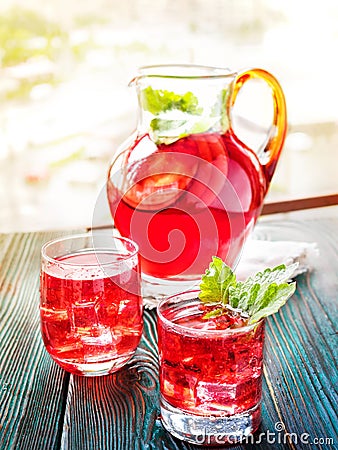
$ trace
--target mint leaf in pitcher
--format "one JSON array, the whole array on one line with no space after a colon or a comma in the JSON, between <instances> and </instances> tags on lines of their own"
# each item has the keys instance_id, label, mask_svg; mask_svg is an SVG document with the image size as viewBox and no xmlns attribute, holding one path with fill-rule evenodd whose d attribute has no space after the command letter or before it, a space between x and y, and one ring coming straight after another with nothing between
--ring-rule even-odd
<instances>
[{"instance_id":1,"label":"mint leaf in pitcher","mask_svg":"<svg viewBox=\"0 0 338 450\"><path fill-rule=\"evenodd\" d=\"M235 309L249 316L249 324L257 322L263 318L275 313L282 307L295 291L296 287L296 282L288 282L296 270L298 263L293 264L289 266L280 265L272 269L268 268L263 271L257 273L243 282L238 282L235 275L230 268L218 257L213 257L212 261L201 281L199 298L204 303L208 305L215 304L215 309L204 316L206 319L213 316L221 315L226 312L228 307Z\"/></svg>"},{"instance_id":2,"label":"mint leaf in pitcher","mask_svg":"<svg viewBox=\"0 0 338 450\"><path fill-rule=\"evenodd\" d=\"M150 126L153 140L158 144L170 144L187 135L205 131L211 127L215 120L208 120L202 116L203 110L199 105L198 98L193 93L189 91L183 94L178 94L171 91L159 89L154 89L150 85L141 91L142 104L145 111L148 111L155 116L150 122Z\"/></svg>"},{"instance_id":3,"label":"mint leaf in pitcher","mask_svg":"<svg viewBox=\"0 0 338 450\"><path fill-rule=\"evenodd\" d=\"M144 109L154 115L156 115L171 110L179 110L191 114L196 114L198 115L202 113L202 108L198 107L198 98L190 91L182 95L166 90L156 90L149 86L142 90L142 101Z\"/></svg>"}]
</instances>

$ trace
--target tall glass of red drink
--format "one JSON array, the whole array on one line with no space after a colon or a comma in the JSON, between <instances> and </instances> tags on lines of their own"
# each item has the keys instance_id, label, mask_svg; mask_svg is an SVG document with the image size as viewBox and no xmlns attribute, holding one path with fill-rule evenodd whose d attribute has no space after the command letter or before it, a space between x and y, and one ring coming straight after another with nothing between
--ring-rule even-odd
<instances>
[{"instance_id":1,"label":"tall glass of red drink","mask_svg":"<svg viewBox=\"0 0 338 450\"><path fill-rule=\"evenodd\" d=\"M198 298L198 291L192 291L170 297L161 301L158 307L158 340L160 368L161 416L164 427L172 434L180 439L196 444L213 445L238 442L253 432L259 427L261 410L263 349L264 341L264 319L252 325L248 325L248 316L230 307L227 313L217 317L205 319L206 307Z\"/></svg>"},{"instance_id":2,"label":"tall glass of red drink","mask_svg":"<svg viewBox=\"0 0 338 450\"><path fill-rule=\"evenodd\" d=\"M137 244L128 239L116 237L109 233L79 235L62 238L46 243L42 249L40 288L40 309L42 337L47 350L57 364L71 373L87 376L107 375L121 368L133 355L139 343L143 328L142 307L142 299L140 291L140 270Z\"/></svg>"}]
</instances>

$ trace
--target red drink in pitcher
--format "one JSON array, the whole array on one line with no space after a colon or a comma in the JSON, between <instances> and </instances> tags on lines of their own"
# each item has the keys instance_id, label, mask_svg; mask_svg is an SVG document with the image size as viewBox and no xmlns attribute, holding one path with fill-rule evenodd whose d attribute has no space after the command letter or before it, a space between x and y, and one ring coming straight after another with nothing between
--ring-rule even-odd
<instances>
[{"instance_id":1,"label":"red drink in pitcher","mask_svg":"<svg viewBox=\"0 0 338 450\"><path fill-rule=\"evenodd\" d=\"M130 261L129 267L125 266L125 255L119 255L114 252L92 250L58 256L53 262L45 261L41 271L41 297L40 308L42 337L47 350L55 361L66 370L73 373L90 376L110 373L122 367L133 355L139 343L143 328L142 309L142 299L140 293L140 273L136 259Z\"/></svg>"},{"instance_id":2,"label":"red drink in pitcher","mask_svg":"<svg viewBox=\"0 0 338 450\"><path fill-rule=\"evenodd\" d=\"M213 255L219 256L232 267L238 259L245 239L252 228L260 212L266 187L264 176L256 155L237 140L235 136L229 132L223 135L216 133L194 134L168 145L159 145L157 151L140 163L135 164L135 170L138 174L133 185L125 192L121 192L113 181L113 176L109 177L107 186L109 203L115 224L121 234L135 240L139 245L143 272L154 277L165 279L196 278L203 273L206 261L210 260ZM130 151L131 156L140 147L149 145L149 137L145 134ZM157 167L161 167L162 173L157 174Z\"/></svg>"},{"instance_id":3,"label":"red drink in pitcher","mask_svg":"<svg viewBox=\"0 0 338 450\"><path fill-rule=\"evenodd\" d=\"M285 139L287 125L284 95L276 79L264 69L252 69L236 72L213 67L177 65L143 67L130 84L136 87L139 108L137 130L119 148L109 168L107 184L108 201L115 226L122 235L130 238L139 244L144 279L154 286L160 284L165 285L199 279L204 271L205 262L210 260L212 256L218 256L233 268L237 265L245 239L252 229L261 209ZM270 126L259 149L251 149L238 139L232 125L232 109L243 84L255 79L266 82L270 89L273 99L273 112Z\"/></svg>"}]
</instances>

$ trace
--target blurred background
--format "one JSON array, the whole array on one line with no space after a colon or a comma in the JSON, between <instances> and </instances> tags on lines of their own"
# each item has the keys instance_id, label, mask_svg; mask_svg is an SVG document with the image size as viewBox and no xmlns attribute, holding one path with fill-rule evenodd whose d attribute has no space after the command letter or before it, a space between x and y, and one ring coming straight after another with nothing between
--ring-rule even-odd
<instances>
[{"instance_id":1,"label":"blurred background","mask_svg":"<svg viewBox=\"0 0 338 450\"><path fill-rule=\"evenodd\" d=\"M337 192L338 142L338 59L338 2L334 0L311 2L304 0L184 0L98 0L94 2L75 0L1 0L0 7L0 232L71 228L90 226L95 205L104 185L110 160L119 145L135 129L137 108L135 92L127 86L139 66L166 63L191 63L240 69L254 66L268 69L279 79L285 93L288 107L289 134L267 200L292 199ZM252 117L258 117L262 106L254 95L246 94ZM110 216L103 214L99 221L110 223Z\"/></svg>"}]
</instances>

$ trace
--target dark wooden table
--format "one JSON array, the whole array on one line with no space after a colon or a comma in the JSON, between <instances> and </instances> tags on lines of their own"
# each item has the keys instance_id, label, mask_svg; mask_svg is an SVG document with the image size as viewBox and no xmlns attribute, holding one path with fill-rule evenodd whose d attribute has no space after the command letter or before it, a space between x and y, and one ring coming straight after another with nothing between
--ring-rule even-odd
<instances>
[{"instance_id":1,"label":"dark wooden table","mask_svg":"<svg viewBox=\"0 0 338 450\"><path fill-rule=\"evenodd\" d=\"M76 449L83 450L120 449L160 449L167 450L200 448L177 441L164 430L158 416L158 370L156 336L156 316L154 311L146 311L144 335L136 355L128 365L118 373L105 377L90 379L67 374L54 363L45 350L40 336L39 321L39 266L41 245L47 240L66 233L36 233L0 235L0 266L1 324L0 449ZM269 239L281 239L317 241L321 252L314 271L298 277L297 292L278 314L267 319L267 330L262 422L253 444L248 443L244 448L271 449L338 449L337 386L337 346L338 252L338 219L328 219L287 222L270 220L259 223L257 227L258 234ZM239 449L245 446L238 445L231 448Z\"/></svg>"}]
</instances>

